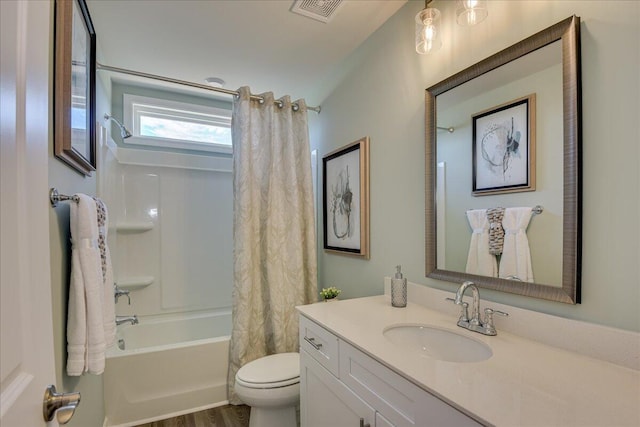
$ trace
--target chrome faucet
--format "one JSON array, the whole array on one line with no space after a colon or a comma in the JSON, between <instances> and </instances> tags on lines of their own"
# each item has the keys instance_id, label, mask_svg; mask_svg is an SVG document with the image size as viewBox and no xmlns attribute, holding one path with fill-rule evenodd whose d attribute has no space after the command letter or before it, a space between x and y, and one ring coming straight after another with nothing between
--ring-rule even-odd
<instances>
[{"instance_id":1,"label":"chrome faucet","mask_svg":"<svg viewBox=\"0 0 640 427\"><path fill-rule=\"evenodd\" d=\"M455 296L454 303L458 305L462 305L463 301L462 301L464 294L469 287L472 292L473 302L471 314L471 317L468 321L468 325L479 326L480 324L479 316L480 306L480 300L479 291L477 287L473 282L469 281L465 281L458 289Z\"/></svg>"},{"instance_id":2,"label":"chrome faucet","mask_svg":"<svg viewBox=\"0 0 640 427\"><path fill-rule=\"evenodd\" d=\"M486 335L494 336L498 333L493 322L493 315L496 314L508 317L508 313L488 308L484 308L484 322L480 318L480 297L478 288L472 281L465 281L459 288L456 293L455 298L446 298L461 306L460 316L457 323L458 326L466 329ZM470 319L467 310L469 304L463 301L463 297L467 289L471 289L473 298L472 309Z\"/></svg>"},{"instance_id":3,"label":"chrome faucet","mask_svg":"<svg viewBox=\"0 0 640 427\"><path fill-rule=\"evenodd\" d=\"M116 316L115 323L116 321L116 325L121 325L125 323L129 323L132 325L138 324L139 322L136 314L132 316Z\"/></svg>"},{"instance_id":4,"label":"chrome faucet","mask_svg":"<svg viewBox=\"0 0 640 427\"><path fill-rule=\"evenodd\" d=\"M121 289L115 284L114 285L114 293L115 303L117 303L120 296L126 296L128 300L128 305L131 305L130 291Z\"/></svg>"}]
</instances>

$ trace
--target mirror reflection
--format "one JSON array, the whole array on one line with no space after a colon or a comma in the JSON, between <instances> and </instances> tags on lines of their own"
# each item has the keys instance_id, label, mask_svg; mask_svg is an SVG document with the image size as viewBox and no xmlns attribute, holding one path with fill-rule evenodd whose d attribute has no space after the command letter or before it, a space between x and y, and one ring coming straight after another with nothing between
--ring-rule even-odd
<instances>
[{"instance_id":1,"label":"mirror reflection","mask_svg":"<svg viewBox=\"0 0 640 427\"><path fill-rule=\"evenodd\" d=\"M572 16L426 89L426 182L425 195L426 257L425 261L427 277L459 283L470 279L480 287L573 304L580 302L580 257L581 215L580 211L581 137L579 18Z\"/></svg>"},{"instance_id":2,"label":"mirror reflection","mask_svg":"<svg viewBox=\"0 0 640 427\"><path fill-rule=\"evenodd\" d=\"M561 45L559 41L552 44L437 96L436 100L438 125L447 128L452 127L455 131L437 130L437 158L436 195L441 202L437 204L438 225L442 238L438 240L438 268L453 271L541 283L558 287L562 285L562 203L563 199L562 160L563 147L562 128L562 58ZM528 157L522 146L514 153L512 162L530 160L535 178L534 191L505 191L474 196L472 189L473 177L473 116L480 112L528 95L535 95L535 105L530 106L535 120L529 132L535 140ZM507 243L507 253L500 249L500 243L509 240L509 234L489 232L501 227L501 221L483 221L486 211L495 208L532 207L543 206L541 214L533 214L524 227L531 256L522 253L526 248L521 247L519 263L529 265L531 272L525 273L526 267L514 268L509 261L515 248ZM484 154L490 151L493 158L486 160L480 155L476 156L478 168L497 166L496 182L504 181L504 171L508 150L498 151L500 147L507 147L512 121L495 125L493 146L483 148ZM485 231L489 237L473 232L484 224L491 228ZM490 254L488 243L495 241L497 247ZM472 237L487 246L472 244ZM480 134L474 139L479 142Z\"/></svg>"}]
</instances>

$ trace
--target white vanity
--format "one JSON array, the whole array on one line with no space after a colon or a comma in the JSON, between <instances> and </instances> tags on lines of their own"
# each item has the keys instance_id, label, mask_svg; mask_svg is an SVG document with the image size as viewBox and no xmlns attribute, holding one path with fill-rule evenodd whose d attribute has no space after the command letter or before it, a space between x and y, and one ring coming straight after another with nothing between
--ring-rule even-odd
<instances>
[{"instance_id":1,"label":"white vanity","mask_svg":"<svg viewBox=\"0 0 640 427\"><path fill-rule=\"evenodd\" d=\"M503 331L498 323L498 336L486 336L456 327L456 314L433 310L411 302L406 308L392 308L387 295L326 303L319 303L300 307L301 397L301 427L414 426L470 426L477 425L532 426L640 426L640 371L547 345ZM391 327L425 325L448 336L460 336L463 341L471 340L490 351L488 356L481 356L479 361L447 361L448 355L430 354L408 339L398 341L384 332ZM631 333L627 336L637 340L640 335ZM638 351L639 342L630 349Z\"/></svg>"},{"instance_id":2,"label":"white vanity","mask_svg":"<svg viewBox=\"0 0 640 427\"><path fill-rule=\"evenodd\" d=\"M480 424L453 407L425 391L342 339L305 317L301 317L300 324L301 352L301 425L306 427L355 426L476 426Z\"/></svg>"}]
</instances>

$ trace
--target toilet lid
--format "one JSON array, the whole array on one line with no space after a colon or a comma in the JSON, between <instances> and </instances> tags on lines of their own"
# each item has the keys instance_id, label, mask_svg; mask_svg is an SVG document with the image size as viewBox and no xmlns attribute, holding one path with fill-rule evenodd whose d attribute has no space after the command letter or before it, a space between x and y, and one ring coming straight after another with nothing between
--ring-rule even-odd
<instances>
[{"instance_id":1,"label":"toilet lid","mask_svg":"<svg viewBox=\"0 0 640 427\"><path fill-rule=\"evenodd\" d=\"M245 365L239 369L236 375L236 381L248 387L263 388L268 385L270 387L281 387L299 382L300 366L299 353L282 353L263 357L255 360Z\"/></svg>"}]
</instances>

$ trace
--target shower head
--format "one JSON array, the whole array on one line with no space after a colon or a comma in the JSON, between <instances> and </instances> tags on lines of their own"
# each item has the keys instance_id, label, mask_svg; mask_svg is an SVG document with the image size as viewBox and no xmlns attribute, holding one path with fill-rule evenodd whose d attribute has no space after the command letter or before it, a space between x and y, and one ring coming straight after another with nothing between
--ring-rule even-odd
<instances>
[{"instance_id":1,"label":"shower head","mask_svg":"<svg viewBox=\"0 0 640 427\"><path fill-rule=\"evenodd\" d=\"M120 129L120 134L123 139L125 139L131 137L132 135L126 128L126 127L115 118L109 114L105 113L104 116L104 120L106 121L113 120Z\"/></svg>"}]
</instances>

